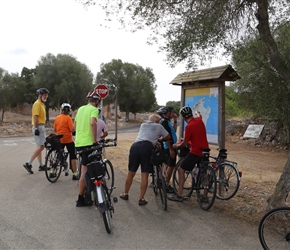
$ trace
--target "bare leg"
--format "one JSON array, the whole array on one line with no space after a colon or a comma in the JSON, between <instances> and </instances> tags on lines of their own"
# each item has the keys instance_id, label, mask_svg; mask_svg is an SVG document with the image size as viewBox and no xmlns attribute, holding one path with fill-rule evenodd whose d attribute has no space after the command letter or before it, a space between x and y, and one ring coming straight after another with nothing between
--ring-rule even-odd
<instances>
[{"instance_id":1,"label":"bare leg","mask_svg":"<svg viewBox=\"0 0 290 250\"><path fill-rule=\"evenodd\" d=\"M72 159L74 160L71 160L72 170L74 174L77 170L77 159Z\"/></svg>"},{"instance_id":2,"label":"bare leg","mask_svg":"<svg viewBox=\"0 0 290 250\"><path fill-rule=\"evenodd\" d=\"M42 162L42 152L44 148L43 144L42 146L37 146L33 154L32 154L30 162L32 163L32 161L36 158L38 158L39 162Z\"/></svg>"},{"instance_id":3,"label":"bare leg","mask_svg":"<svg viewBox=\"0 0 290 250\"><path fill-rule=\"evenodd\" d=\"M79 195L83 195L84 193L85 187L86 187L85 183L84 174L85 174L87 170L87 166L82 165L81 178L80 176L79 183Z\"/></svg>"},{"instance_id":4,"label":"bare leg","mask_svg":"<svg viewBox=\"0 0 290 250\"><path fill-rule=\"evenodd\" d=\"M166 171L167 169L166 174L166 183L169 184L170 183L170 179L171 179L174 167L168 166L167 165Z\"/></svg>"},{"instance_id":5,"label":"bare leg","mask_svg":"<svg viewBox=\"0 0 290 250\"><path fill-rule=\"evenodd\" d=\"M126 181L125 184L125 194L129 194L128 193L131 187L133 181L134 175L135 177L136 172L133 172L129 171L127 175Z\"/></svg>"},{"instance_id":6,"label":"bare leg","mask_svg":"<svg viewBox=\"0 0 290 250\"><path fill-rule=\"evenodd\" d=\"M183 169L180 167L178 168L179 182L178 195L181 196L182 196L184 183L185 181L185 173L184 169Z\"/></svg>"},{"instance_id":7,"label":"bare leg","mask_svg":"<svg viewBox=\"0 0 290 250\"><path fill-rule=\"evenodd\" d=\"M145 173L141 173L141 177L140 192L140 197L138 198L143 199L144 199L145 194L147 189L148 184L148 180L149 174L148 172L143 172Z\"/></svg>"}]
</instances>

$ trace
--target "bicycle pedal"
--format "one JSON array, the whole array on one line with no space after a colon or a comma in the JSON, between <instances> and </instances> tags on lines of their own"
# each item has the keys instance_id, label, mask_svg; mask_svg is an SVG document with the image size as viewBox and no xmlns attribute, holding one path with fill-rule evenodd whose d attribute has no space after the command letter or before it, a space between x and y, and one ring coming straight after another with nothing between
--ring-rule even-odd
<instances>
[{"instance_id":1,"label":"bicycle pedal","mask_svg":"<svg viewBox=\"0 0 290 250\"><path fill-rule=\"evenodd\" d=\"M69 173L67 172L66 171L65 176L69 176Z\"/></svg>"},{"instance_id":2,"label":"bicycle pedal","mask_svg":"<svg viewBox=\"0 0 290 250\"><path fill-rule=\"evenodd\" d=\"M113 202L116 203L118 202L118 198L117 197L113 197Z\"/></svg>"}]
</instances>

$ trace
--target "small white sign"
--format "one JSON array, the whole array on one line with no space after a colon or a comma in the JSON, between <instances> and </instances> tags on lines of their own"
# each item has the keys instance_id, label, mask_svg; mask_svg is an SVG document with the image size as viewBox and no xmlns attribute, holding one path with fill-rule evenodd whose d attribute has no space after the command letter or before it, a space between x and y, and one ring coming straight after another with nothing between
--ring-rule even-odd
<instances>
[{"instance_id":1,"label":"small white sign","mask_svg":"<svg viewBox=\"0 0 290 250\"><path fill-rule=\"evenodd\" d=\"M264 125L256 125L250 124L247 129L243 137L248 138L258 138L260 135L263 129Z\"/></svg>"}]
</instances>

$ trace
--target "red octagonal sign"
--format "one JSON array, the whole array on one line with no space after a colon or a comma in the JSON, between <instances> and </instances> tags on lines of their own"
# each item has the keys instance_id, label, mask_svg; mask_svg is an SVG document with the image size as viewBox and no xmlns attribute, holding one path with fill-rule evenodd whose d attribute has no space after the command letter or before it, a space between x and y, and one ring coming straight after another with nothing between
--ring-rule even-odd
<instances>
[{"instance_id":1,"label":"red octagonal sign","mask_svg":"<svg viewBox=\"0 0 290 250\"><path fill-rule=\"evenodd\" d=\"M96 86L95 89L96 91L101 97L103 99L107 97L109 93L108 87L107 86L103 84L100 84Z\"/></svg>"}]
</instances>

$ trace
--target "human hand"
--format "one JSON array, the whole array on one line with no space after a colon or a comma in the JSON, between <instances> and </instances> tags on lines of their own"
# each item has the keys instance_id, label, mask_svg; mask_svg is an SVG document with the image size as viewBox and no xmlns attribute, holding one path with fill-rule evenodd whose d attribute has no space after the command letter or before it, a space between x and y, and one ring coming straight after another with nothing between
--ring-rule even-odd
<instances>
[{"instance_id":1,"label":"human hand","mask_svg":"<svg viewBox=\"0 0 290 250\"><path fill-rule=\"evenodd\" d=\"M38 129L35 129L34 134L35 136L39 136L40 133Z\"/></svg>"},{"instance_id":2,"label":"human hand","mask_svg":"<svg viewBox=\"0 0 290 250\"><path fill-rule=\"evenodd\" d=\"M74 137L76 135L76 131L73 131L72 134Z\"/></svg>"}]
</instances>

